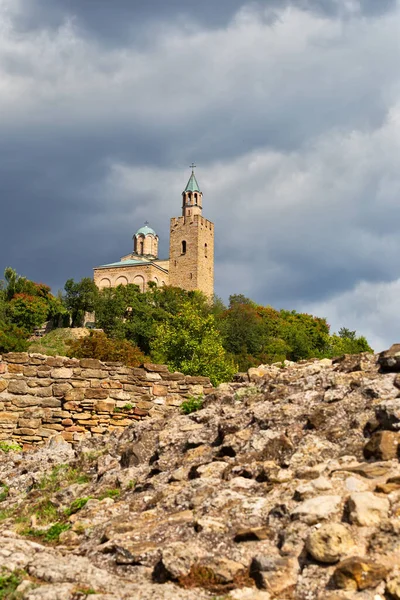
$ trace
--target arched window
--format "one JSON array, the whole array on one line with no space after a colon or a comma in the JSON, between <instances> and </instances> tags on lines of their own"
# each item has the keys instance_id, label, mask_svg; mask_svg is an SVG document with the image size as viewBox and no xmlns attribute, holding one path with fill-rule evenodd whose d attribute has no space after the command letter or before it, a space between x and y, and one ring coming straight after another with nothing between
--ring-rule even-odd
<instances>
[{"instance_id":1,"label":"arched window","mask_svg":"<svg viewBox=\"0 0 400 600\"><path fill-rule=\"evenodd\" d=\"M205 257L207 257L208 249L207 243L205 243L205 249L204 247L205 251Z\"/></svg>"},{"instance_id":2,"label":"arched window","mask_svg":"<svg viewBox=\"0 0 400 600\"><path fill-rule=\"evenodd\" d=\"M195 204L197 205L198 200L198 196L196 192L194 195Z\"/></svg>"},{"instance_id":3,"label":"arched window","mask_svg":"<svg viewBox=\"0 0 400 600\"><path fill-rule=\"evenodd\" d=\"M175 268L177 266L177 262L175 259L174 264Z\"/></svg>"},{"instance_id":4,"label":"arched window","mask_svg":"<svg viewBox=\"0 0 400 600\"><path fill-rule=\"evenodd\" d=\"M193 273L190 273L190 279L193 279Z\"/></svg>"},{"instance_id":5,"label":"arched window","mask_svg":"<svg viewBox=\"0 0 400 600\"><path fill-rule=\"evenodd\" d=\"M143 255L144 253L144 241L140 241L140 254Z\"/></svg>"},{"instance_id":6,"label":"arched window","mask_svg":"<svg viewBox=\"0 0 400 600\"><path fill-rule=\"evenodd\" d=\"M192 215L191 214L191 212L189 209L188 211L188 216Z\"/></svg>"},{"instance_id":7,"label":"arched window","mask_svg":"<svg viewBox=\"0 0 400 600\"><path fill-rule=\"evenodd\" d=\"M181 254L186 254L187 246L187 245L186 241L182 241L181 248Z\"/></svg>"}]
</instances>

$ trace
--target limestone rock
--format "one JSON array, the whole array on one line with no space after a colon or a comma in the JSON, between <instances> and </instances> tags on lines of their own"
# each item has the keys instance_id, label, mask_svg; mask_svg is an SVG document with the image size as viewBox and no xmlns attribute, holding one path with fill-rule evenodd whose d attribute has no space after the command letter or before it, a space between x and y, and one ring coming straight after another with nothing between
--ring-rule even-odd
<instances>
[{"instance_id":1,"label":"limestone rock","mask_svg":"<svg viewBox=\"0 0 400 600\"><path fill-rule=\"evenodd\" d=\"M400 344L393 344L390 349L387 350L380 353L378 358L378 362L382 370L386 372L396 372L400 371Z\"/></svg>"},{"instance_id":2,"label":"limestone rock","mask_svg":"<svg viewBox=\"0 0 400 600\"><path fill-rule=\"evenodd\" d=\"M344 555L348 554L354 545L354 541L348 529L343 525L339 523L323 524L320 528L312 530L306 541L306 549L315 560L325 563L335 563Z\"/></svg>"},{"instance_id":3,"label":"limestone rock","mask_svg":"<svg viewBox=\"0 0 400 600\"><path fill-rule=\"evenodd\" d=\"M387 517L389 512L390 504L388 499L384 497L380 497L371 492L356 492L351 495L348 501L348 509L350 522L362 526L371 526L379 524L381 520Z\"/></svg>"},{"instance_id":4,"label":"limestone rock","mask_svg":"<svg viewBox=\"0 0 400 600\"><path fill-rule=\"evenodd\" d=\"M353 557L343 561L337 566L333 575L334 582L338 588L349 590L362 590L374 588L386 577L389 572L388 568L376 561L373 561L367 558Z\"/></svg>"},{"instance_id":5,"label":"limestone rock","mask_svg":"<svg viewBox=\"0 0 400 600\"><path fill-rule=\"evenodd\" d=\"M397 458L399 451L400 437L400 433L389 431L381 431L373 434L371 438L365 446L364 449L364 455L366 459L374 458L380 460L389 460Z\"/></svg>"},{"instance_id":6,"label":"limestone rock","mask_svg":"<svg viewBox=\"0 0 400 600\"><path fill-rule=\"evenodd\" d=\"M335 495L325 495L323 496L318 496L304 501L292 511L291 515L293 519L298 519L310 525L312 525L331 518L338 514L340 510L342 502L341 496Z\"/></svg>"}]
</instances>

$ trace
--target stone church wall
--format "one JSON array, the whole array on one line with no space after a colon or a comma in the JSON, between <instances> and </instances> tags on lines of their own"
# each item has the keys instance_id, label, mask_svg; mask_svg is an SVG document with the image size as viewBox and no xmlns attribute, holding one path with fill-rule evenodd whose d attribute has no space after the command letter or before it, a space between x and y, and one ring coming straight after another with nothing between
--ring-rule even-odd
<instances>
[{"instance_id":1,"label":"stone church wall","mask_svg":"<svg viewBox=\"0 0 400 600\"><path fill-rule=\"evenodd\" d=\"M39 445L58 432L69 442L76 443L86 436L99 437L115 429L120 430L140 420L170 412L177 407L190 395L197 395L211 391L212 387L208 378L186 376L179 373L172 373L163 365L146 364L139 368L124 367L119 363L104 363L95 359L74 359L62 357L50 357L38 354L11 353L0 356L0 440L12 440L19 443Z\"/></svg>"}]
</instances>

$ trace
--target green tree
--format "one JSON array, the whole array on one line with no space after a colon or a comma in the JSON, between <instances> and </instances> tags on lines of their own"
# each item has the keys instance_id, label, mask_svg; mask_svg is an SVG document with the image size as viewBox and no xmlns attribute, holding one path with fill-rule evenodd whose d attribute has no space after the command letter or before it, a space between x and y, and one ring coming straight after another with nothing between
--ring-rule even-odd
<instances>
[{"instance_id":1,"label":"green tree","mask_svg":"<svg viewBox=\"0 0 400 600\"><path fill-rule=\"evenodd\" d=\"M156 334L152 344L152 355L154 360L165 363L173 370L177 370L187 374L208 376L214 385L230 380L238 368L227 355L223 347L221 338L212 315L205 315L189 301L185 301L182 305L179 313L158 324L156 328Z\"/></svg>"},{"instance_id":2,"label":"green tree","mask_svg":"<svg viewBox=\"0 0 400 600\"><path fill-rule=\"evenodd\" d=\"M83 278L80 282L76 282L72 279L67 280L65 286L64 305L71 315L72 323L71 322L72 327L78 327L82 326L85 312L92 312L95 308L98 291L97 287L91 278Z\"/></svg>"}]
</instances>

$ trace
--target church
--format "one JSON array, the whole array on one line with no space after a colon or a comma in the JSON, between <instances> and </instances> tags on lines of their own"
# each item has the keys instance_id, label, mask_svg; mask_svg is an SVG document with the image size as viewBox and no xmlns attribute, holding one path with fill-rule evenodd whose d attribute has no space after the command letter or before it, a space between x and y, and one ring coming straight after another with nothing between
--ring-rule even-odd
<instances>
[{"instance_id":1,"label":"church","mask_svg":"<svg viewBox=\"0 0 400 600\"><path fill-rule=\"evenodd\" d=\"M149 282L153 282L158 286L169 285L182 288L188 291L199 290L211 298L214 293L214 224L202 216L203 195L201 191L194 172L195 165L192 165L192 172L188 182L182 194L182 216L170 218L170 246L169 259L159 259L158 254L159 238L157 234L147 223L136 232L133 237L133 252L123 257L119 261L94 268L94 281L98 288L115 287L119 285L137 284L142 292L147 290Z\"/></svg>"}]
</instances>

